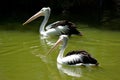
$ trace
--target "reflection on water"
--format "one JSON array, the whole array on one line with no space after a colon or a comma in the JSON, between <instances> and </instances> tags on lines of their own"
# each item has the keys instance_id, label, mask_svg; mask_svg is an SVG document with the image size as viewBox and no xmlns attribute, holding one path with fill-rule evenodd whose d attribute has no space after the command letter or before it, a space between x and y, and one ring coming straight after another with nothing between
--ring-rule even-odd
<instances>
[{"instance_id":1,"label":"reflection on water","mask_svg":"<svg viewBox=\"0 0 120 80\"><path fill-rule=\"evenodd\" d=\"M41 52L40 50L39 52L40 49L38 48L39 46L35 46L29 47L32 49L31 53L40 58L41 58L42 61L46 63L48 63L47 59L48 57L47 53L51 46L53 46L57 39L57 35L56 37L49 38L51 37L38 36L41 37L39 39L40 43L39 41L40 46L41 48L42 46L42 51L43 52L45 53L39 53Z\"/></svg>"},{"instance_id":2,"label":"reflection on water","mask_svg":"<svg viewBox=\"0 0 120 80\"><path fill-rule=\"evenodd\" d=\"M58 63L57 62L57 67L60 72L63 73L67 74L69 76L77 77L81 77L82 76L82 72L80 67L66 66L68 65L64 66L66 65L62 65Z\"/></svg>"},{"instance_id":3,"label":"reflection on water","mask_svg":"<svg viewBox=\"0 0 120 80\"><path fill-rule=\"evenodd\" d=\"M55 41L57 38L57 36L55 37L50 38L50 37L43 38L43 36L40 36L40 41L42 45L46 46L50 46L54 45ZM54 38L55 38L55 39L54 40Z\"/></svg>"},{"instance_id":4,"label":"reflection on water","mask_svg":"<svg viewBox=\"0 0 120 80\"><path fill-rule=\"evenodd\" d=\"M95 29L82 29L82 32L84 32L84 37L72 36L70 39L68 43L69 43L66 50L65 49L65 53L70 51L73 50L79 50L79 49L83 50L87 50L91 55L97 59L100 64L98 67L74 67L61 65L57 64L56 59L58 54L59 49L55 49L57 50L55 52L54 50L52 55L46 55L47 52L56 41L58 37L43 39L39 36L39 33L37 34L33 32L29 32L15 31L0 31L0 80L42 80L40 79L47 80L95 80L120 80L119 74L120 72L119 56L120 56L119 51L120 53L120 32L106 31L99 30Z\"/></svg>"},{"instance_id":5,"label":"reflection on water","mask_svg":"<svg viewBox=\"0 0 120 80\"><path fill-rule=\"evenodd\" d=\"M100 67L96 66L78 66L80 67L76 66L77 67L73 66L66 65L62 65L58 63L57 62L57 67L61 74L64 73L69 76L76 77L83 77L84 75L84 69L88 70L87 71L87 72L91 72L95 70L97 71L101 68ZM103 69L101 69L101 70L102 70Z\"/></svg>"}]
</instances>

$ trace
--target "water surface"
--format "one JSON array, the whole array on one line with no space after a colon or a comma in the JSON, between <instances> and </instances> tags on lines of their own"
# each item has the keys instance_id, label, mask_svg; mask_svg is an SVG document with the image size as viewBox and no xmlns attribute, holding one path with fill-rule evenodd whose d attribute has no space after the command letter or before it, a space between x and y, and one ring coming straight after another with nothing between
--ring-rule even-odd
<instances>
[{"instance_id":1,"label":"water surface","mask_svg":"<svg viewBox=\"0 0 120 80\"><path fill-rule=\"evenodd\" d=\"M101 30L89 28L81 28L83 29L79 29L83 32L84 36L82 37L76 36L72 36L69 40L67 48L65 52L66 54L68 51L75 50L87 50L91 55L97 59L99 63L99 67L79 67L63 66L56 63L57 53L58 55L59 49L59 48L54 51L51 55L46 55L47 52L58 38L59 37L55 37L47 39L41 39L39 33L37 33L33 31L10 30L0 30L0 80L120 80L120 75L119 77L120 69L120 64L119 60L120 54L119 55L120 49L120 32L114 31Z\"/></svg>"}]
</instances>

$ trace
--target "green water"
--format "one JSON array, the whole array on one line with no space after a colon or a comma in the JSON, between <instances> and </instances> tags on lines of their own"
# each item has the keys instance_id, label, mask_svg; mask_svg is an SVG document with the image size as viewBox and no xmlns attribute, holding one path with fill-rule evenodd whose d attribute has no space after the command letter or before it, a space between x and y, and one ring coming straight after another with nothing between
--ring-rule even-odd
<instances>
[{"instance_id":1,"label":"green water","mask_svg":"<svg viewBox=\"0 0 120 80\"><path fill-rule=\"evenodd\" d=\"M97 59L99 63L99 67L75 67L67 66L57 65L56 60L59 49L56 49L51 55L45 56L47 52L51 47L52 43L56 41L58 37L50 38L47 40L40 39L40 37L39 33L32 31L12 30L0 30L0 80L120 80L120 75L119 77L120 71L120 64L119 60L120 56L120 32L112 31L102 30L87 28L86 28L79 29L82 31L84 35L83 37L76 36L72 36L69 41L68 44L67 48L65 52L66 53L71 50L87 50L93 56Z\"/></svg>"}]
</instances>

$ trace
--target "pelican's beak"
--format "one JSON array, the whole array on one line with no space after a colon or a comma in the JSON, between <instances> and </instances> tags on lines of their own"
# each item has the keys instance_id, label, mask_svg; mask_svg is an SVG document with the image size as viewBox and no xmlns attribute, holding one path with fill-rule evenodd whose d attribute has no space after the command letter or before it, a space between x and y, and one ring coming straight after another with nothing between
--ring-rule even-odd
<instances>
[{"instance_id":1,"label":"pelican's beak","mask_svg":"<svg viewBox=\"0 0 120 80\"><path fill-rule=\"evenodd\" d=\"M24 23L22 24L24 25L32 21L41 16L44 16L44 13L41 9L40 11L36 13L36 14L31 17Z\"/></svg>"},{"instance_id":2,"label":"pelican's beak","mask_svg":"<svg viewBox=\"0 0 120 80\"><path fill-rule=\"evenodd\" d=\"M47 54L50 54L62 41L62 39L60 37L58 40L48 52Z\"/></svg>"}]
</instances>

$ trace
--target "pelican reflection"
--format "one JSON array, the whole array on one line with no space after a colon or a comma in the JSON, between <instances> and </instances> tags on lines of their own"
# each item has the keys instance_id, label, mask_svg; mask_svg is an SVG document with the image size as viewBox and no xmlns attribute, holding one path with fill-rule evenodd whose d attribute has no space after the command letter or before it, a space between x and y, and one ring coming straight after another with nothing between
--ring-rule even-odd
<instances>
[{"instance_id":1,"label":"pelican reflection","mask_svg":"<svg viewBox=\"0 0 120 80\"><path fill-rule=\"evenodd\" d=\"M82 76L82 72L81 67L75 67L66 65L62 65L58 63L57 62L57 67L60 72L60 73L64 73L68 75L69 76L77 77L81 77Z\"/></svg>"}]
</instances>

